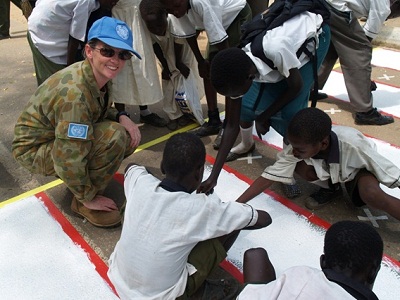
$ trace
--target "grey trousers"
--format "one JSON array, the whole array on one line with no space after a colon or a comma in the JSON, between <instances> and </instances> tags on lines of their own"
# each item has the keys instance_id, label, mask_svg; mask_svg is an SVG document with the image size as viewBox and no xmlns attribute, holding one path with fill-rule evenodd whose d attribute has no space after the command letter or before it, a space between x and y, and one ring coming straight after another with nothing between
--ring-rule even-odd
<instances>
[{"instance_id":1,"label":"grey trousers","mask_svg":"<svg viewBox=\"0 0 400 300\"><path fill-rule=\"evenodd\" d=\"M350 101L356 112L367 112L373 108L373 98L370 90L371 78L371 70L372 48L371 43L365 34L357 19L349 14L335 12L335 10L331 10L331 18L330 22L331 34L331 42L330 47L323 63L319 71L318 82L319 80L319 88L322 89L328 78L338 58L340 62L344 78L347 91Z\"/></svg>"}]
</instances>

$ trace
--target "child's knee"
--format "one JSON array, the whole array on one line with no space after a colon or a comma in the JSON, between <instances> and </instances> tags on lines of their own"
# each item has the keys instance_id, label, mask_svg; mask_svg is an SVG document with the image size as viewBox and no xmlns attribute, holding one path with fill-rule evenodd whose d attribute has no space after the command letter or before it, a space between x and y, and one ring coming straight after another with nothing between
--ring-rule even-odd
<instances>
[{"instance_id":1,"label":"child's knee","mask_svg":"<svg viewBox=\"0 0 400 300\"><path fill-rule=\"evenodd\" d=\"M385 205L385 200L384 193L379 186L380 185L374 185L360 186L359 184L359 194L362 201L368 205L369 205L376 208L380 208Z\"/></svg>"}]
</instances>

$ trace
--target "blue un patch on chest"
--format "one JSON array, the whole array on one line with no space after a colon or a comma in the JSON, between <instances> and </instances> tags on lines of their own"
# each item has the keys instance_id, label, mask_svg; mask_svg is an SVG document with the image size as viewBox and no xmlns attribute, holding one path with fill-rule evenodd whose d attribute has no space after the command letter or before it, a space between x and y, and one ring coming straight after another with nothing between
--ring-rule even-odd
<instances>
[{"instance_id":1,"label":"blue un patch on chest","mask_svg":"<svg viewBox=\"0 0 400 300\"><path fill-rule=\"evenodd\" d=\"M88 128L89 126L84 124L70 123L69 123L67 136L71 138L87 139L88 133Z\"/></svg>"}]
</instances>

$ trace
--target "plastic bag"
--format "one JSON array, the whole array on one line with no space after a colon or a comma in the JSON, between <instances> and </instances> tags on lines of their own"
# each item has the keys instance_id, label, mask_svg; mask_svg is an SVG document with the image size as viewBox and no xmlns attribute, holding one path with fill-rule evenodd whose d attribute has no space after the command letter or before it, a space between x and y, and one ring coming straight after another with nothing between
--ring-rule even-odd
<instances>
[{"instance_id":1,"label":"plastic bag","mask_svg":"<svg viewBox=\"0 0 400 300\"><path fill-rule=\"evenodd\" d=\"M200 101L199 92L197 89L197 84L194 76L191 71L187 79L181 74L175 77L175 100L182 113L187 115L191 117L196 120L201 126L204 122L203 114Z\"/></svg>"}]
</instances>

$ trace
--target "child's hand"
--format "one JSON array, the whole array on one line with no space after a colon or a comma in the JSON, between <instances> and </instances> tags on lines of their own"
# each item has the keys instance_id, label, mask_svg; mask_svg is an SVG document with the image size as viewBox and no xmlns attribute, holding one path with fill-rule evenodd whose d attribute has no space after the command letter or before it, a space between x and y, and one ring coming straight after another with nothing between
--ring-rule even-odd
<instances>
[{"instance_id":1,"label":"child's hand","mask_svg":"<svg viewBox=\"0 0 400 300\"><path fill-rule=\"evenodd\" d=\"M256 118L255 122L256 130L257 134L260 139L262 139L262 135L266 134L269 131L270 127L270 119L265 120L261 120L258 118Z\"/></svg>"},{"instance_id":2,"label":"child's hand","mask_svg":"<svg viewBox=\"0 0 400 300\"><path fill-rule=\"evenodd\" d=\"M176 67L185 78L189 78L188 77L190 73L190 70L188 66L187 68L187 65L182 62L178 62L177 64L176 62Z\"/></svg>"},{"instance_id":3,"label":"child's hand","mask_svg":"<svg viewBox=\"0 0 400 300\"><path fill-rule=\"evenodd\" d=\"M197 193L204 193L207 195L209 195L213 193L214 192L214 188L216 185L216 181L211 180L213 179L208 178L205 182L204 180L197 189Z\"/></svg>"}]
</instances>

